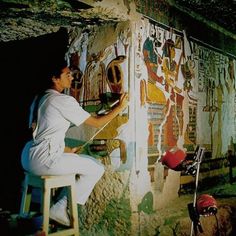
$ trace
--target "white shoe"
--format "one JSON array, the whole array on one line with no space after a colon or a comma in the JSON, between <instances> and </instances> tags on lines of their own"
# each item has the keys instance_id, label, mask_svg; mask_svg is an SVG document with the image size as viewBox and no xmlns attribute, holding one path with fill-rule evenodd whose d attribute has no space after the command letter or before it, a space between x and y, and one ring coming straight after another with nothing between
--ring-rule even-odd
<instances>
[{"instance_id":1,"label":"white shoe","mask_svg":"<svg viewBox=\"0 0 236 236\"><path fill-rule=\"evenodd\" d=\"M66 226L70 226L70 219L67 208L67 200L64 198L60 200L50 208L49 216L50 218L51 219L61 224Z\"/></svg>"}]
</instances>

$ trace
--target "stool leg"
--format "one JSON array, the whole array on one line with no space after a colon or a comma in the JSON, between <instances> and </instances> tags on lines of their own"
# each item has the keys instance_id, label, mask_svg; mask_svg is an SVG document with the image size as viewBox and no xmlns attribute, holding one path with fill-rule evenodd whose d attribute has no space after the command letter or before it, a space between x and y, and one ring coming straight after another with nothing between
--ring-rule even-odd
<instances>
[{"instance_id":1,"label":"stool leg","mask_svg":"<svg viewBox=\"0 0 236 236\"><path fill-rule=\"evenodd\" d=\"M74 182L73 185L72 183L70 187L69 185L70 191L68 191L69 193L70 204L69 205L71 215L71 219L74 230L74 234L75 236L79 236L79 231L78 216L78 212L76 198L76 187Z\"/></svg>"},{"instance_id":2,"label":"stool leg","mask_svg":"<svg viewBox=\"0 0 236 236\"><path fill-rule=\"evenodd\" d=\"M43 197L42 201L43 211L43 226L42 228L45 233L46 236L49 234L49 212L50 208L51 192L51 188L48 184L47 180L45 180L43 188Z\"/></svg>"},{"instance_id":3,"label":"stool leg","mask_svg":"<svg viewBox=\"0 0 236 236\"><path fill-rule=\"evenodd\" d=\"M28 175L26 175L24 180L23 187L21 202L20 209L20 216L24 217L23 216L27 213L28 214L30 209L31 197L31 193L28 193Z\"/></svg>"}]
</instances>

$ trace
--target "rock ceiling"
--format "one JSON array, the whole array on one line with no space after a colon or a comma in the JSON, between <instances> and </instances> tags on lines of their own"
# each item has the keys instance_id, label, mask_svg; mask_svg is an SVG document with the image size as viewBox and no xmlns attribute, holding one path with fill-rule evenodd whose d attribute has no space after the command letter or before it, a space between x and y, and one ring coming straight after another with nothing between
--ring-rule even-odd
<instances>
[{"instance_id":1,"label":"rock ceiling","mask_svg":"<svg viewBox=\"0 0 236 236\"><path fill-rule=\"evenodd\" d=\"M42 1L18 0L0 0L0 41L6 41L17 40L57 31L60 26L68 26L101 24L105 21L115 22L118 21L127 20L127 11L117 11L111 8L94 7L94 3L103 2L100 0L89 0L85 1L71 0L46 0ZM229 33L232 38L236 39L236 0L172 0L168 0L169 4L177 8L181 11L187 13L192 16L203 22L207 22L222 32L222 30ZM129 9L128 3L131 1L123 0L123 4Z\"/></svg>"},{"instance_id":2,"label":"rock ceiling","mask_svg":"<svg viewBox=\"0 0 236 236\"><path fill-rule=\"evenodd\" d=\"M114 8L96 6L96 7L86 4L81 1L71 0L62 0L58 1L50 0L39 1L25 0L22 1L18 0L0 0L0 41L8 41L24 39L30 37L35 37L44 34L57 31L61 26L68 27L101 24L105 22L115 22L127 20L127 13L122 10L118 11ZM92 1L84 1L88 3Z\"/></svg>"},{"instance_id":3,"label":"rock ceiling","mask_svg":"<svg viewBox=\"0 0 236 236\"><path fill-rule=\"evenodd\" d=\"M215 24L218 28L220 27L225 30L229 32L231 32L232 36L236 34L236 0L175 0L171 1L175 6L183 11L188 12L188 14L192 15L200 20L204 22L208 21L213 24Z\"/></svg>"}]
</instances>

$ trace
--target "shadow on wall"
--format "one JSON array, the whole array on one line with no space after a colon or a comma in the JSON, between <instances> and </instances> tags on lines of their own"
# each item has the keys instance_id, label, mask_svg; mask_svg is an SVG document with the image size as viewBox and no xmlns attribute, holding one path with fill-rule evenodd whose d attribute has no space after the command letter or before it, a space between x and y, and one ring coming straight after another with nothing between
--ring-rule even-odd
<instances>
[{"instance_id":1,"label":"shadow on wall","mask_svg":"<svg viewBox=\"0 0 236 236\"><path fill-rule=\"evenodd\" d=\"M28 136L28 113L31 102L34 96L44 85L46 69L59 60L64 58L68 43L68 37L66 29L61 28L58 32L33 38L30 38L26 40L6 42L0 42L0 50L1 70L0 74L1 80L1 102L2 106L1 110L2 118L2 136L1 149L3 153L1 156L0 186L1 190L0 201L0 208L18 212L19 208L19 200L21 196L20 187L23 176L23 171L20 162L20 156L22 148Z\"/></svg>"}]
</instances>

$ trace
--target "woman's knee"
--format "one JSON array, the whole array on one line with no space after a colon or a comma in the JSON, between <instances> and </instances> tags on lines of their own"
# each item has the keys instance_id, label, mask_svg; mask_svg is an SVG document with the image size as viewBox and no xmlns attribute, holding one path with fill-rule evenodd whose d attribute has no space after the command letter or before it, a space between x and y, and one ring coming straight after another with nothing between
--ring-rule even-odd
<instances>
[{"instance_id":1,"label":"woman's knee","mask_svg":"<svg viewBox=\"0 0 236 236\"><path fill-rule=\"evenodd\" d=\"M105 168L102 164L96 163L96 166L93 166L93 170L89 172L87 176L91 179L95 180L93 181L98 181L103 175L105 171Z\"/></svg>"},{"instance_id":2,"label":"woman's knee","mask_svg":"<svg viewBox=\"0 0 236 236\"><path fill-rule=\"evenodd\" d=\"M105 171L105 167L102 165L98 165L97 171L96 172L96 176L97 174L98 178L101 178L103 175Z\"/></svg>"}]
</instances>

